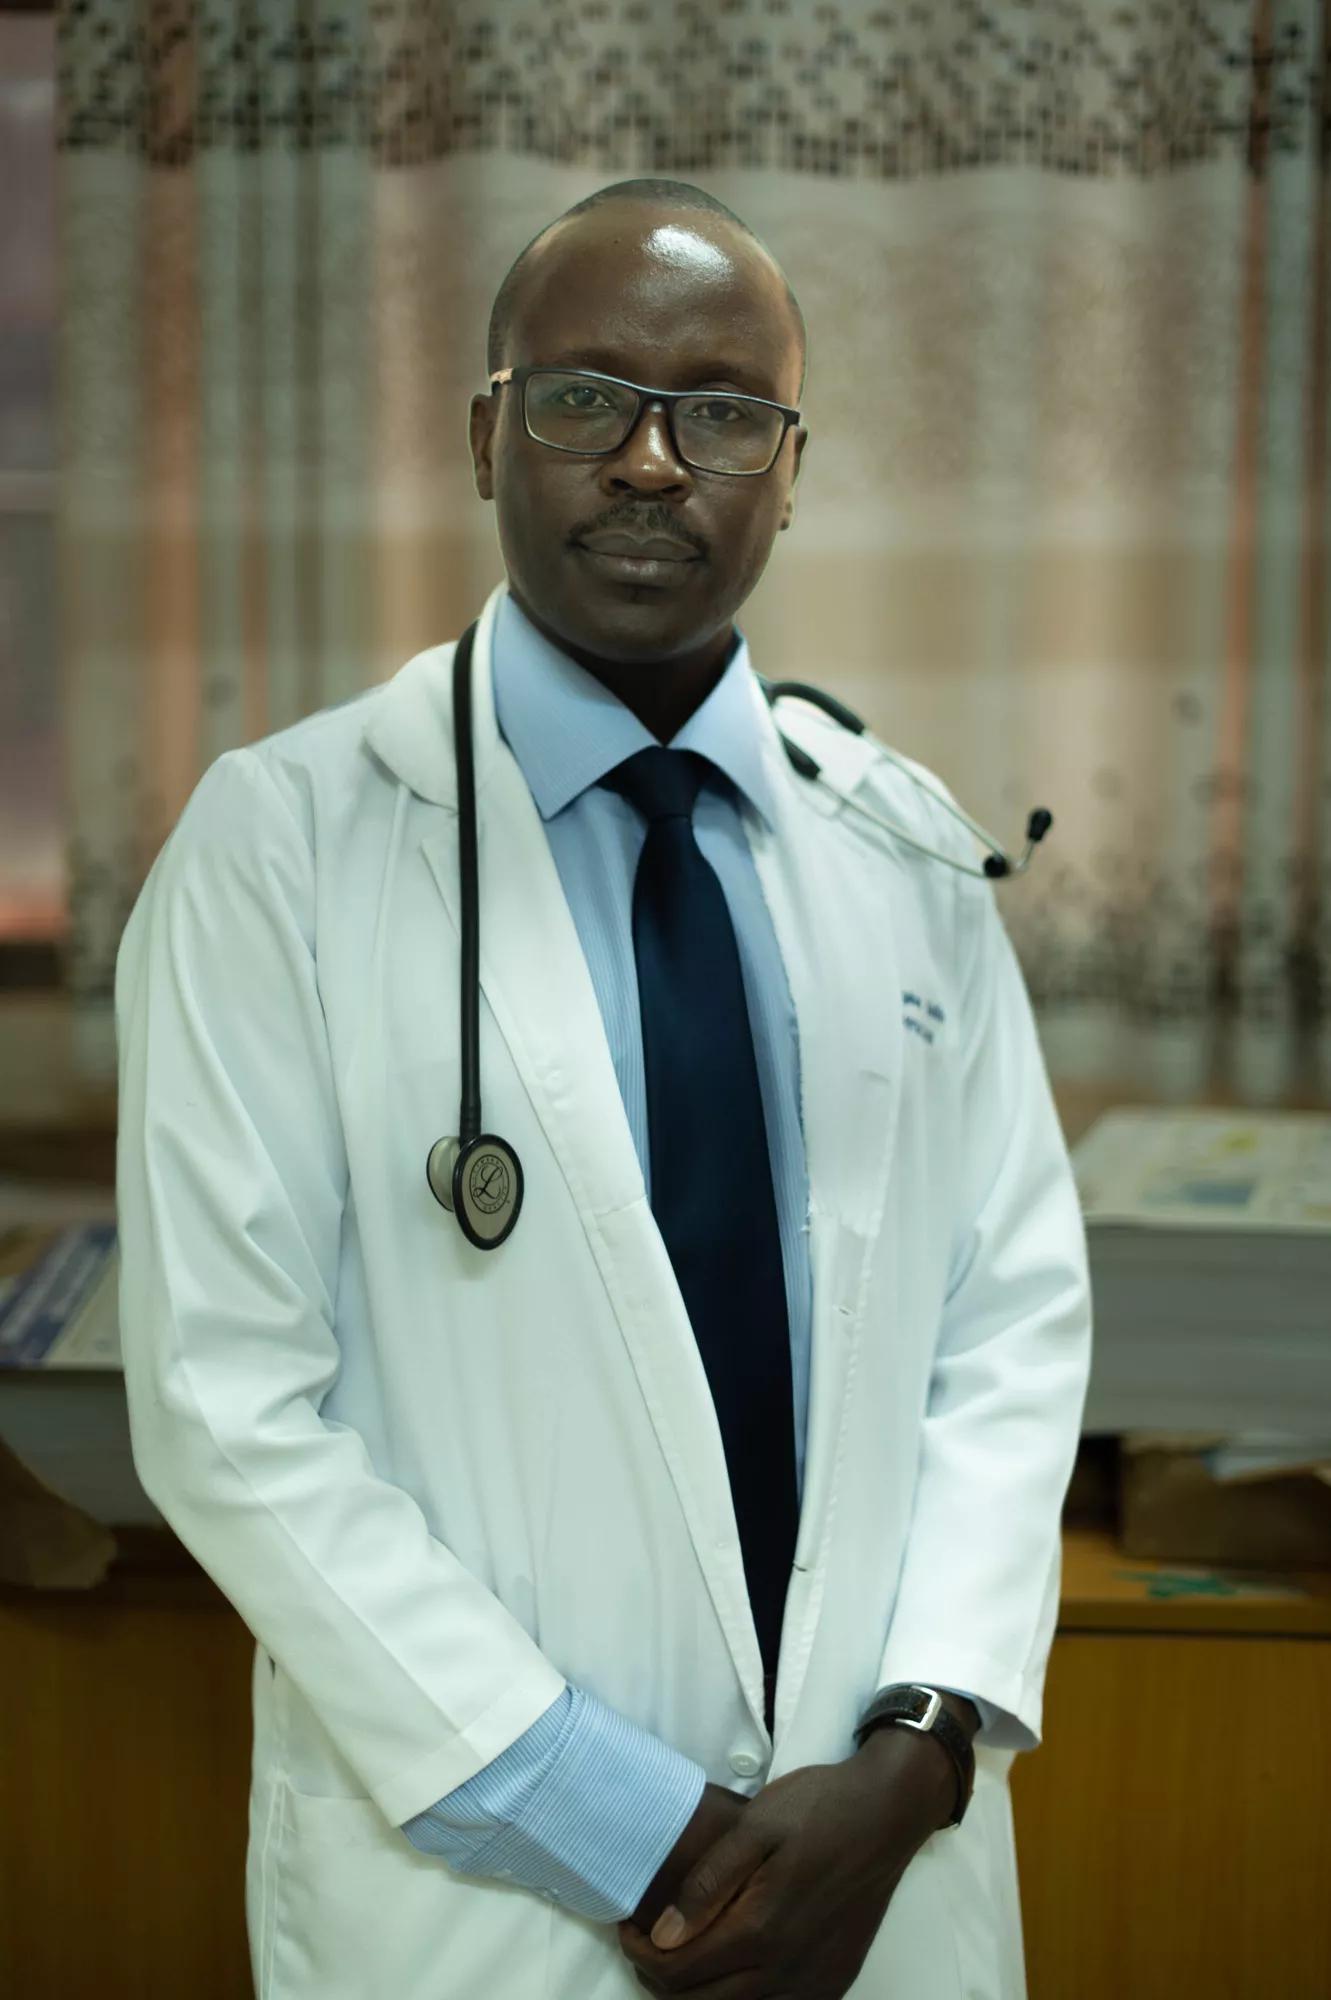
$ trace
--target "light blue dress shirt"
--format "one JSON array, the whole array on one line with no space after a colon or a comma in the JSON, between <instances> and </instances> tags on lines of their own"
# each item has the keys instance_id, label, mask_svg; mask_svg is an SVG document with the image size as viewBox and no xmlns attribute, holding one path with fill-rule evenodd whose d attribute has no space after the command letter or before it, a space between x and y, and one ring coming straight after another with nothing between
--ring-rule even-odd
<instances>
[{"instance_id":1,"label":"light blue dress shirt","mask_svg":"<svg viewBox=\"0 0 1331 2000\"><path fill-rule=\"evenodd\" d=\"M415 1847L441 1856L457 1871L512 1879L593 1919L610 1922L631 1914L695 1810L706 1780L702 1767L572 1683L537 1721L496 1759L402 1828ZM536 629L507 591L496 609L492 679L498 727L522 770L540 814L590 973L648 1195L651 1185L641 1027L631 920L633 882L647 827L635 806L597 782L627 757L658 740L620 699ZM671 741L671 748L701 751L736 787L708 783L699 793L693 821L697 844L721 882L737 938L771 1155L786 1287L791 1354L797 1487L802 1498L812 1303L797 1023L780 951L744 830L745 812L773 822L773 803L752 714L748 644L736 627L736 646L716 685ZM985 1728L997 1711L971 1694Z\"/></svg>"}]
</instances>

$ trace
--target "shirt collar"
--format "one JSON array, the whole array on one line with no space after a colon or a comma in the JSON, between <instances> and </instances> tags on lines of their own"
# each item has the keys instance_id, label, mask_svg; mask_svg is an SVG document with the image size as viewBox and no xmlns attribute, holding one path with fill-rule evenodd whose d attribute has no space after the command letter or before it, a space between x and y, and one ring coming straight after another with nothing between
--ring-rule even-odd
<instances>
[{"instance_id":1,"label":"shirt collar","mask_svg":"<svg viewBox=\"0 0 1331 2000\"><path fill-rule=\"evenodd\" d=\"M592 674L538 630L505 589L495 619L492 649L494 704L498 728L518 761L543 820L548 820L635 751L658 742L642 721ZM753 677L746 640L736 627L738 642L717 684L671 740L671 749L693 749L718 766L771 827L775 818L770 779L764 766L750 683Z\"/></svg>"}]
</instances>

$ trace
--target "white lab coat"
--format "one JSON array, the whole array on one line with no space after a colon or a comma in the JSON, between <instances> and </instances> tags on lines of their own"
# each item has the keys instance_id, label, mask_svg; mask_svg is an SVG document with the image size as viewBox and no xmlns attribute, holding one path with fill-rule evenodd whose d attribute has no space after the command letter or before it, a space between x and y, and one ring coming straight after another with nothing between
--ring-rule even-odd
<instances>
[{"instance_id":1,"label":"white lab coat","mask_svg":"<svg viewBox=\"0 0 1331 2000\"><path fill-rule=\"evenodd\" d=\"M215 761L193 792L130 917L118 957L120 1306L134 1455L145 1490L253 1631L254 1744L245 1906L259 2000L626 2000L642 1992L614 1932L512 1882L464 1875L410 1845L400 1824L500 1755L572 1680L688 1754L717 1782L753 1795L769 1776L850 1755L856 1716L881 1683L914 1678L965 1686L1008 1711L999 1745L981 1746L968 1818L930 1837L907 1869L852 1991L857 2000L1017 2000L1025 1992L1008 1775L1013 1750L1038 1742L1044 1670L1058 1605L1061 1504L1075 1453L1089 1360L1090 1302L1081 1213L1025 989L990 886L881 837L789 767L756 679L753 716L775 784L776 830L745 822L788 972L800 1033L814 1297L806 1482L770 1739L721 1437L695 1338L649 1205L587 967L534 801L495 725L489 643L502 584L485 603L473 658L481 900L483 1126L517 1147L526 1201L509 1242L478 1252L426 1186L428 1149L458 1125L459 899L449 643L429 648L367 694ZM862 742L797 702L780 719L835 779L937 845L976 860L971 838Z\"/></svg>"}]
</instances>

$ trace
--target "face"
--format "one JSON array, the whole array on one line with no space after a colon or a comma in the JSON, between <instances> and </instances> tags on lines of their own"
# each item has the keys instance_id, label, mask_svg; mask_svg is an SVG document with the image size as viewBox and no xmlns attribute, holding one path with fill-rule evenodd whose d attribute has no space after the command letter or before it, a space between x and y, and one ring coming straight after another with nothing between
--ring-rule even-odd
<instances>
[{"instance_id":1,"label":"face","mask_svg":"<svg viewBox=\"0 0 1331 2000\"><path fill-rule=\"evenodd\" d=\"M644 403L636 428L615 453L583 458L551 448L526 435L519 391L509 385L471 402L471 443L478 494L496 504L500 542L513 595L540 627L569 650L616 662L696 657L719 640L728 646L732 616L758 583L777 532L789 526L806 429L790 426L769 473L742 478L692 468L676 456L664 410ZM578 364L657 389L736 389L796 407L802 356L782 280L762 252L719 217L625 205L591 211L550 232L524 291L504 363ZM655 582L625 579L581 545L582 537L619 527L682 538L695 553Z\"/></svg>"}]
</instances>

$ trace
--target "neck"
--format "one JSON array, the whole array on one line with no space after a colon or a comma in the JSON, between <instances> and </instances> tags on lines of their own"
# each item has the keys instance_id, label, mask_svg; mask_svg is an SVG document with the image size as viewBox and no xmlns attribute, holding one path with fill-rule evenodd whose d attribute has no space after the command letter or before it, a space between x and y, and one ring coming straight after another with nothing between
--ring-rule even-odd
<instances>
[{"instance_id":1,"label":"neck","mask_svg":"<svg viewBox=\"0 0 1331 2000\"><path fill-rule=\"evenodd\" d=\"M668 744L717 685L739 644L739 636L730 624L695 648L665 660L614 661L571 643L556 633L513 591L522 612L539 631L616 696L663 744Z\"/></svg>"},{"instance_id":2,"label":"neck","mask_svg":"<svg viewBox=\"0 0 1331 2000\"><path fill-rule=\"evenodd\" d=\"M719 651L714 643L708 654L683 656L664 662L611 662L566 647L572 657L614 694L664 744L668 744L717 685L735 648L727 634Z\"/></svg>"}]
</instances>

